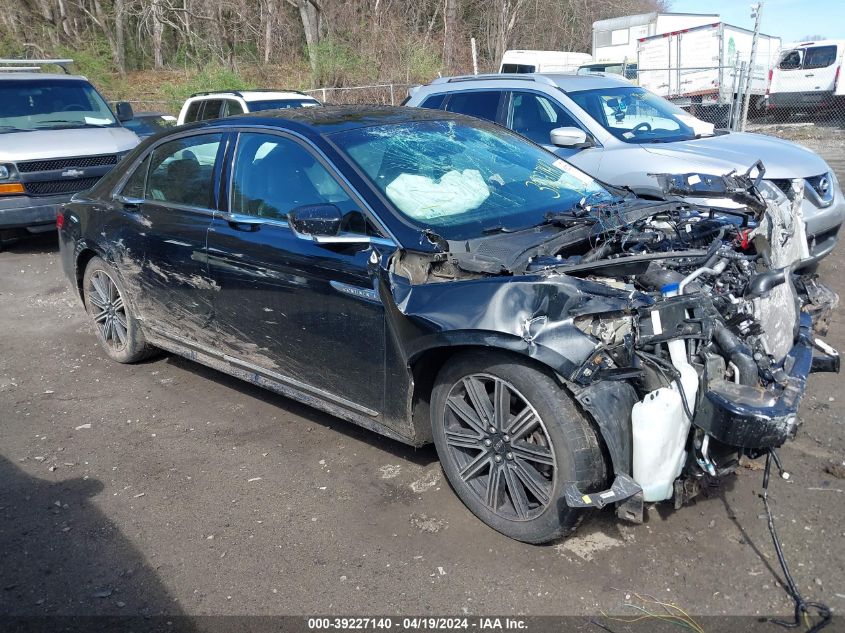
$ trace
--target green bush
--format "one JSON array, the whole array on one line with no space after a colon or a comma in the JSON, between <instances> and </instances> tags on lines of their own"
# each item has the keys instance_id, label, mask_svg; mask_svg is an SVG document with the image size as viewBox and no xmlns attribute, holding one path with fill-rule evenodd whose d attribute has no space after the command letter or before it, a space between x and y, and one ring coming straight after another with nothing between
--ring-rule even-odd
<instances>
[{"instance_id":1,"label":"green bush","mask_svg":"<svg viewBox=\"0 0 845 633\"><path fill-rule=\"evenodd\" d=\"M161 92L172 108L178 110L184 102L191 94L204 91L231 90L245 89L250 87L244 77L239 73L225 67L214 65L210 65L194 72L190 72L184 77L174 82L169 82L161 84Z\"/></svg>"}]
</instances>

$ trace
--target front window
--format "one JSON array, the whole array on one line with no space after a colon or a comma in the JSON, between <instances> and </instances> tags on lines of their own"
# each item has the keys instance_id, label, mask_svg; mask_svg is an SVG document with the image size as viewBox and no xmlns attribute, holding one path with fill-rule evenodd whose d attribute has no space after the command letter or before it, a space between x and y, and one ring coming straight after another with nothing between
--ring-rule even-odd
<instances>
[{"instance_id":1,"label":"front window","mask_svg":"<svg viewBox=\"0 0 845 633\"><path fill-rule=\"evenodd\" d=\"M67 79L21 80L11 79L0 82L0 132L97 127L113 127L117 125L116 119L106 103L93 87L87 81Z\"/></svg>"},{"instance_id":2,"label":"front window","mask_svg":"<svg viewBox=\"0 0 845 633\"><path fill-rule=\"evenodd\" d=\"M566 93L583 109L605 129L618 139L628 143L656 143L690 140L696 137L694 130L679 118L676 107L667 101L645 90L635 87L614 87L602 89Z\"/></svg>"},{"instance_id":3,"label":"front window","mask_svg":"<svg viewBox=\"0 0 845 633\"><path fill-rule=\"evenodd\" d=\"M279 99L252 101L248 102L248 107L250 112L254 112L278 109L284 109L304 107L315 107L320 106L319 102L313 99L307 98L301 99Z\"/></svg>"},{"instance_id":4,"label":"front window","mask_svg":"<svg viewBox=\"0 0 845 633\"><path fill-rule=\"evenodd\" d=\"M419 121L399 124L369 127L334 133L332 139L393 205L407 222L420 229L429 229L448 240L471 239L485 234L531 227L543 223L548 213L568 211L585 199L589 202L608 201L614 197L593 179L552 154L505 129L483 123L471 124L460 121Z\"/></svg>"}]
</instances>

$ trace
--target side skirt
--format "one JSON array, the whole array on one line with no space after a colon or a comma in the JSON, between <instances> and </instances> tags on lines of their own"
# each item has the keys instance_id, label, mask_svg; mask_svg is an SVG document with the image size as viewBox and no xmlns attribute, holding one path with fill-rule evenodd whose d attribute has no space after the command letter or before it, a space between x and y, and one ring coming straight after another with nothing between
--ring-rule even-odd
<instances>
[{"instance_id":1,"label":"side skirt","mask_svg":"<svg viewBox=\"0 0 845 633\"><path fill-rule=\"evenodd\" d=\"M175 338L160 330L148 326L144 328L146 338L152 345L190 360L259 386L375 432L379 434L412 446L418 446L422 444L398 433L375 419L380 413L277 373L194 343Z\"/></svg>"}]
</instances>

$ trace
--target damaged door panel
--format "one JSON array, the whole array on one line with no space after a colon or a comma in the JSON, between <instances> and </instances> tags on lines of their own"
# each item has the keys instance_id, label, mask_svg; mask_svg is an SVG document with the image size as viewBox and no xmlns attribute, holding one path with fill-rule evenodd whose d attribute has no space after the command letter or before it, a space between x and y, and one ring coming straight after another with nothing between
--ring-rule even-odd
<instances>
[{"instance_id":1,"label":"damaged door panel","mask_svg":"<svg viewBox=\"0 0 845 633\"><path fill-rule=\"evenodd\" d=\"M620 518L641 522L646 502L673 501L677 508L694 496L703 482L732 473L741 456L756 457L784 444L801 429L800 400L813 371L839 371L839 355L821 339L838 299L811 270L801 211L801 183L787 190L768 186L759 163L740 175L664 174L664 200L642 199L627 190L604 186L555 156L502 128L439 111L365 107L327 107L204 124L203 130L233 139L216 188L215 213L183 240L172 235L181 221L161 204L143 201L140 218L158 214L128 242L123 227L134 211L115 206L121 192L111 178L66 208L60 239L63 262L71 280L79 277L72 254L89 244L114 252L115 273L129 279L126 318L145 338L121 354L120 360L141 358L149 342L416 446L433 441L448 479L463 502L485 523L513 538L536 544L570 533L584 508L614 505ZM126 164L155 161L155 149L146 144ZM199 278L208 284L205 304L198 297Z\"/></svg>"}]
</instances>

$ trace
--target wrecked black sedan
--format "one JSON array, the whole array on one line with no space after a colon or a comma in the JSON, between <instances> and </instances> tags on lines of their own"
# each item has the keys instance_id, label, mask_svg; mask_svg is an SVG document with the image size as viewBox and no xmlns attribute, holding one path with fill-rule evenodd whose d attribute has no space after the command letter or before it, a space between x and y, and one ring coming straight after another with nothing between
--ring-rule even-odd
<instances>
[{"instance_id":1,"label":"wrecked black sedan","mask_svg":"<svg viewBox=\"0 0 845 633\"><path fill-rule=\"evenodd\" d=\"M102 348L117 362L134 362L161 348L304 402L415 447L434 441L448 480L470 510L496 530L521 541L542 543L572 530L584 508L615 504L621 517L641 521L644 502L689 499L702 479L728 474L742 454L757 456L778 447L797 432L799 401L811 371L838 371L838 355L814 335L836 298L813 277L800 272L807 255L798 182L791 198L746 176L662 175L667 198L647 200L602 184L545 150L501 127L440 111L381 108L329 107L252 115L181 128L143 143L97 185L65 207L58 219L63 266L92 319ZM744 202L741 210L698 207L679 199L716 194Z\"/></svg>"}]
</instances>

